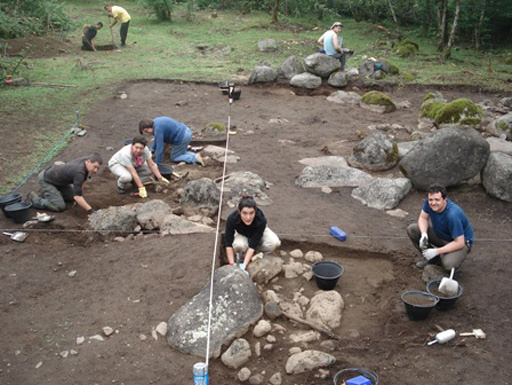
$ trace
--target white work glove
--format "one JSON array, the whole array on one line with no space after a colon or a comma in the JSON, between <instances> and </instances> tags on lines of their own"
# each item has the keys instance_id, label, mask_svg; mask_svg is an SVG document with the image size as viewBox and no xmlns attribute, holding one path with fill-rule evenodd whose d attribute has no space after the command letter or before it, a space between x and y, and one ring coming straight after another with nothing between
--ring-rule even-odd
<instances>
[{"instance_id":1,"label":"white work glove","mask_svg":"<svg viewBox=\"0 0 512 385\"><path fill-rule=\"evenodd\" d=\"M162 182L166 184L169 184L170 183L169 180L164 177L163 177L159 180Z\"/></svg>"},{"instance_id":2,"label":"white work glove","mask_svg":"<svg viewBox=\"0 0 512 385\"><path fill-rule=\"evenodd\" d=\"M430 260L434 258L440 254L436 248L429 248L431 249L427 249L422 252L424 258L428 260Z\"/></svg>"},{"instance_id":3,"label":"white work glove","mask_svg":"<svg viewBox=\"0 0 512 385\"><path fill-rule=\"evenodd\" d=\"M419 247L421 250L425 250L429 247L428 246L429 241L427 233L422 233L419 242Z\"/></svg>"}]
</instances>

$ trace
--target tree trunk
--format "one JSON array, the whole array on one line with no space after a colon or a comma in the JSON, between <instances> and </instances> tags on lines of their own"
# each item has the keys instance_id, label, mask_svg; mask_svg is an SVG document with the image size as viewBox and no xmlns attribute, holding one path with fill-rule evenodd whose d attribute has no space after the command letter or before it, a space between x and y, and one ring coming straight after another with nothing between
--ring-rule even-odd
<instances>
[{"instance_id":1,"label":"tree trunk","mask_svg":"<svg viewBox=\"0 0 512 385\"><path fill-rule=\"evenodd\" d=\"M441 52L443 51L446 43L446 34L447 12L447 4L448 0L440 0L440 4L438 8L438 26L439 40L437 48L438 51Z\"/></svg>"},{"instance_id":2,"label":"tree trunk","mask_svg":"<svg viewBox=\"0 0 512 385\"><path fill-rule=\"evenodd\" d=\"M453 45L456 33L456 32L458 21L460 14L460 1L462 0L457 0L456 5L455 13L451 30L447 45L445 51L443 55L444 59L446 59L450 57L451 53L451 49Z\"/></svg>"},{"instance_id":3,"label":"tree trunk","mask_svg":"<svg viewBox=\"0 0 512 385\"><path fill-rule=\"evenodd\" d=\"M279 1L280 0L274 0L274 3L272 11L272 19L271 23L273 24L277 24L278 22Z\"/></svg>"},{"instance_id":4,"label":"tree trunk","mask_svg":"<svg viewBox=\"0 0 512 385\"><path fill-rule=\"evenodd\" d=\"M481 36L481 32L485 14L486 2L486 0L483 0L482 8L480 14L479 20L475 29L475 33L474 37L475 41L475 47L478 52L480 50Z\"/></svg>"},{"instance_id":5,"label":"tree trunk","mask_svg":"<svg viewBox=\"0 0 512 385\"><path fill-rule=\"evenodd\" d=\"M392 5L392 0L388 0L388 4L392 17L393 20L397 28L399 23Z\"/></svg>"}]
</instances>

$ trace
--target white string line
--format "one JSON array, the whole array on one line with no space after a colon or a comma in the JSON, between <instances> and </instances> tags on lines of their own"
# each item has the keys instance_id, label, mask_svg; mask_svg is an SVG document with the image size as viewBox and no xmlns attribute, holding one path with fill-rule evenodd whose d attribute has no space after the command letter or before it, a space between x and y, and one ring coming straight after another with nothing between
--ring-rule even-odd
<instances>
[{"instance_id":1,"label":"white string line","mask_svg":"<svg viewBox=\"0 0 512 385\"><path fill-rule=\"evenodd\" d=\"M216 256L218 248L218 244L220 225L220 221L222 216L223 196L224 187L227 164L227 158L229 145L231 112L232 98L229 101L229 106L228 121L226 133L226 141L222 176L218 214L217 219L216 231L213 254L212 255L212 260L210 280L210 290L209 305L208 318L207 335L206 358L205 356L206 369L208 372L209 359L210 345L211 329L213 294L213 289L215 266Z\"/></svg>"},{"instance_id":2,"label":"white string line","mask_svg":"<svg viewBox=\"0 0 512 385\"><path fill-rule=\"evenodd\" d=\"M31 233L101 233L102 229L93 230L81 229L31 229L9 228L0 229L0 232L12 232L21 231ZM321 238L332 237L332 235L323 233L322 234L308 233L280 233L276 232L276 234L282 238L290 237L290 239L299 238L312 238L310 237ZM348 237L353 238L382 239L408 239L408 236L388 235L350 235L349 233ZM474 242L512 242L512 238L474 238ZM149 230L144 233L145 235L160 234L160 230ZM133 231L127 231L115 230L115 234L133 234ZM110 229L105 229L104 231L110 232Z\"/></svg>"}]
</instances>

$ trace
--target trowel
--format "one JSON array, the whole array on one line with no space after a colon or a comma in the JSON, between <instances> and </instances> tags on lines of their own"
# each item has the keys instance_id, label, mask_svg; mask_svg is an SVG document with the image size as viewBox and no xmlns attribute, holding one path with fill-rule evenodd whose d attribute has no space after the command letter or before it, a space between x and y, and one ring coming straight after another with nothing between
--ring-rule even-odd
<instances>
[{"instance_id":1,"label":"trowel","mask_svg":"<svg viewBox=\"0 0 512 385\"><path fill-rule=\"evenodd\" d=\"M443 277L439 285L438 290L440 292L449 296L453 296L457 295L458 291L458 282L454 280L453 279L455 268L451 268L450 278Z\"/></svg>"},{"instance_id":2,"label":"trowel","mask_svg":"<svg viewBox=\"0 0 512 385\"><path fill-rule=\"evenodd\" d=\"M463 337L469 336L473 336L477 339L485 339L486 337L486 333L481 329L473 329L473 331L472 332L468 332L460 333L459 335Z\"/></svg>"},{"instance_id":3,"label":"trowel","mask_svg":"<svg viewBox=\"0 0 512 385\"><path fill-rule=\"evenodd\" d=\"M13 233L7 232L3 232L3 234L8 236L12 239L11 240L18 242L22 242L27 238L28 234L27 232L17 231Z\"/></svg>"}]
</instances>

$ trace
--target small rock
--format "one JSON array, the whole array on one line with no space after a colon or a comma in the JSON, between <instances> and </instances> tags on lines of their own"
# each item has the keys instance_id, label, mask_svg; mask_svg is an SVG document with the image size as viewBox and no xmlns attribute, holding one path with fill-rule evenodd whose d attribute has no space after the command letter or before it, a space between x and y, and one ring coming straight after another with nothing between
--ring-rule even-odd
<instances>
[{"instance_id":1,"label":"small rock","mask_svg":"<svg viewBox=\"0 0 512 385\"><path fill-rule=\"evenodd\" d=\"M156 330L161 336L165 336L167 332L167 322L161 322L157 325Z\"/></svg>"},{"instance_id":2,"label":"small rock","mask_svg":"<svg viewBox=\"0 0 512 385\"><path fill-rule=\"evenodd\" d=\"M253 334L256 337L261 337L269 332L272 328L272 326L270 322L265 320L260 320L256 326L254 327Z\"/></svg>"},{"instance_id":3,"label":"small rock","mask_svg":"<svg viewBox=\"0 0 512 385\"><path fill-rule=\"evenodd\" d=\"M320 252L314 251L308 251L305 255L306 262L307 261L312 263L323 260L323 256Z\"/></svg>"},{"instance_id":4,"label":"small rock","mask_svg":"<svg viewBox=\"0 0 512 385\"><path fill-rule=\"evenodd\" d=\"M326 186L322 186L321 188L321 192L326 193L324 194L328 194L332 193L332 189L330 187Z\"/></svg>"},{"instance_id":5,"label":"small rock","mask_svg":"<svg viewBox=\"0 0 512 385\"><path fill-rule=\"evenodd\" d=\"M403 219L408 216L409 213L401 209L396 209L392 210L385 211L388 215L402 219Z\"/></svg>"},{"instance_id":6,"label":"small rock","mask_svg":"<svg viewBox=\"0 0 512 385\"><path fill-rule=\"evenodd\" d=\"M238 378L241 382L245 382L246 381L250 378L251 374L250 368L244 367L238 372Z\"/></svg>"},{"instance_id":7,"label":"small rock","mask_svg":"<svg viewBox=\"0 0 512 385\"><path fill-rule=\"evenodd\" d=\"M282 335L286 332L286 328L278 324L274 324L273 332L277 332L277 333Z\"/></svg>"},{"instance_id":8,"label":"small rock","mask_svg":"<svg viewBox=\"0 0 512 385\"><path fill-rule=\"evenodd\" d=\"M85 340L85 337L81 336L82 337L77 337L76 339L76 343L77 345L81 345Z\"/></svg>"},{"instance_id":9,"label":"small rock","mask_svg":"<svg viewBox=\"0 0 512 385\"><path fill-rule=\"evenodd\" d=\"M318 377L322 379L328 378L327 377L330 375L330 371L326 369L319 369L318 373Z\"/></svg>"},{"instance_id":10,"label":"small rock","mask_svg":"<svg viewBox=\"0 0 512 385\"><path fill-rule=\"evenodd\" d=\"M69 351L71 355L78 355L78 351L72 349Z\"/></svg>"},{"instance_id":11,"label":"small rock","mask_svg":"<svg viewBox=\"0 0 512 385\"><path fill-rule=\"evenodd\" d=\"M60 356L63 358L67 358L69 354L69 351L67 350L60 352L59 355Z\"/></svg>"},{"instance_id":12,"label":"small rock","mask_svg":"<svg viewBox=\"0 0 512 385\"><path fill-rule=\"evenodd\" d=\"M303 253L300 249L296 249L290 252L290 256L293 258L301 258L305 255Z\"/></svg>"},{"instance_id":13,"label":"small rock","mask_svg":"<svg viewBox=\"0 0 512 385\"><path fill-rule=\"evenodd\" d=\"M143 228L139 225L137 225L134 229L133 231L136 233L139 233L142 229Z\"/></svg>"},{"instance_id":14,"label":"small rock","mask_svg":"<svg viewBox=\"0 0 512 385\"><path fill-rule=\"evenodd\" d=\"M108 151L113 151L114 149L115 148L111 146L107 146L106 149Z\"/></svg>"},{"instance_id":15,"label":"small rock","mask_svg":"<svg viewBox=\"0 0 512 385\"><path fill-rule=\"evenodd\" d=\"M266 341L270 343L275 343L277 341L275 336L269 334L268 336L267 334Z\"/></svg>"},{"instance_id":16,"label":"small rock","mask_svg":"<svg viewBox=\"0 0 512 385\"><path fill-rule=\"evenodd\" d=\"M40 363L39 361L35 367L35 369L39 369L43 364L43 363L41 360Z\"/></svg>"},{"instance_id":17,"label":"small rock","mask_svg":"<svg viewBox=\"0 0 512 385\"><path fill-rule=\"evenodd\" d=\"M69 272L68 275L69 277L73 277L75 276L77 272L76 270L73 270Z\"/></svg>"},{"instance_id":18,"label":"small rock","mask_svg":"<svg viewBox=\"0 0 512 385\"><path fill-rule=\"evenodd\" d=\"M125 241L125 238L123 237L117 236L119 237L115 237L114 240L115 242L119 242L120 243Z\"/></svg>"},{"instance_id":19,"label":"small rock","mask_svg":"<svg viewBox=\"0 0 512 385\"><path fill-rule=\"evenodd\" d=\"M308 281L310 281L313 277L313 273L310 271L308 271L301 275Z\"/></svg>"},{"instance_id":20,"label":"small rock","mask_svg":"<svg viewBox=\"0 0 512 385\"><path fill-rule=\"evenodd\" d=\"M114 329L108 326L104 326L102 330L104 335L107 337L108 337L114 333Z\"/></svg>"},{"instance_id":21,"label":"small rock","mask_svg":"<svg viewBox=\"0 0 512 385\"><path fill-rule=\"evenodd\" d=\"M281 310L279 306L276 302L272 301L265 304L264 309L265 315L272 320L276 319L277 318L281 315Z\"/></svg>"},{"instance_id":22,"label":"small rock","mask_svg":"<svg viewBox=\"0 0 512 385\"><path fill-rule=\"evenodd\" d=\"M335 351L339 343L333 340L325 340L320 343L320 346L324 349L330 351Z\"/></svg>"},{"instance_id":23,"label":"small rock","mask_svg":"<svg viewBox=\"0 0 512 385\"><path fill-rule=\"evenodd\" d=\"M271 376L271 377L269 380L270 384L275 385L281 385L282 381L282 378L281 373L278 372Z\"/></svg>"},{"instance_id":24,"label":"small rock","mask_svg":"<svg viewBox=\"0 0 512 385\"><path fill-rule=\"evenodd\" d=\"M126 93L122 93L119 95L119 99L123 100L126 99L127 99L128 95Z\"/></svg>"},{"instance_id":25,"label":"small rock","mask_svg":"<svg viewBox=\"0 0 512 385\"><path fill-rule=\"evenodd\" d=\"M256 357L260 357L261 355L261 344L259 341L255 343L254 348L255 353Z\"/></svg>"},{"instance_id":26,"label":"small rock","mask_svg":"<svg viewBox=\"0 0 512 385\"><path fill-rule=\"evenodd\" d=\"M288 354L291 355L295 354L303 352L301 351L303 350L299 347L293 347L289 349Z\"/></svg>"},{"instance_id":27,"label":"small rock","mask_svg":"<svg viewBox=\"0 0 512 385\"><path fill-rule=\"evenodd\" d=\"M97 334L97 335L90 336L89 339L91 340L104 341L104 339L101 335Z\"/></svg>"},{"instance_id":28,"label":"small rock","mask_svg":"<svg viewBox=\"0 0 512 385\"><path fill-rule=\"evenodd\" d=\"M252 385L257 385L262 384L264 379L263 375L258 373L253 376L252 375L249 379L249 383Z\"/></svg>"},{"instance_id":29,"label":"small rock","mask_svg":"<svg viewBox=\"0 0 512 385\"><path fill-rule=\"evenodd\" d=\"M263 348L263 350L268 351L272 350L273 346L273 344L265 344Z\"/></svg>"},{"instance_id":30,"label":"small rock","mask_svg":"<svg viewBox=\"0 0 512 385\"><path fill-rule=\"evenodd\" d=\"M147 336L143 334L140 334L138 338L142 341L143 341L147 340Z\"/></svg>"}]
</instances>

